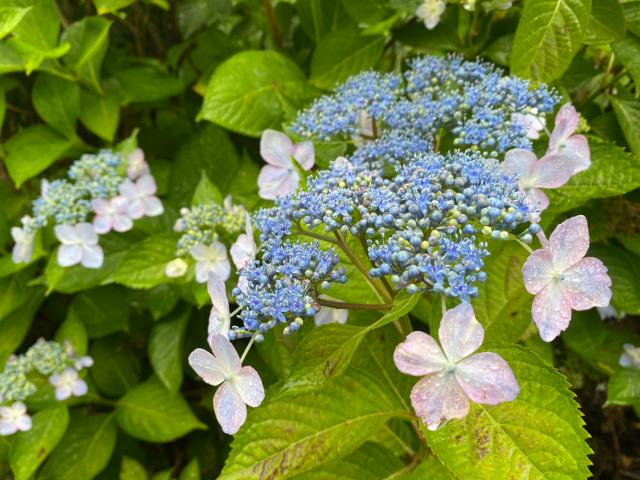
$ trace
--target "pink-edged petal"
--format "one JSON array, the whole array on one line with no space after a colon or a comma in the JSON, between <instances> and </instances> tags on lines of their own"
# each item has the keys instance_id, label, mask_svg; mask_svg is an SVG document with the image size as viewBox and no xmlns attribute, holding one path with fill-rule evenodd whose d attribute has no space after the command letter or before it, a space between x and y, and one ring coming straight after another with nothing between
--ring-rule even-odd
<instances>
[{"instance_id":1,"label":"pink-edged petal","mask_svg":"<svg viewBox=\"0 0 640 480\"><path fill-rule=\"evenodd\" d=\"M214 335L209 340L211 350L225 372L230 373L237 373L241 368L241 364L240 359L235 349L227 337L220 335Z\"/></svg>"},{"instance_id":2,"label":"pink-edged petal","mask_svg":"<svg viewBox=\"0 0 640 480\"><path fill-rule=\"evenodd\" d=\"M264 199L272 200L278 197L292 192L296 189L299 182L299 178L298 173L294 170L290 170L269 165L264 165L261 170L258 178L259 196Z\"/></svg>"},{"instance_id":3,"label":"pink-edged petal","mask_svg":"<svg viewBox=\"0 0 640 480\"><path fill-rule=\"evenodd\" d=\"M111 213L111 202L105 199L94 199L91 203L93 211L99 215L103 215Z\"/></svg>"},{"instance_id":4,"label":"pink-edged petal","mask_svg":"<svg viewBox=\"0 0 640 480\"><path fill-rule=\"evenodd\" d=\"M517 176L518 179L522 185L527 185L534 172L538 158L530 151L522 149L512 149L505 154L505 158L501 165L506 172Z\"/></svg>"},{"instance_id":5,"label":"pink-edged petal","mask_svg":"<svg viewBox=\"0 0 640 480\"><path fill-rule=\"evenodd\" d=\"M164 211L163 205L159 198L153 196L145 198L142 201L144 205L144 209L145 215L151 217L161 215Z\"/></svg>"},{"instance_id":6,"label":"pink-edged petal","mask_svg":"<svg viewBox=\"0 0 640 480\"><path fill-rule=\"evenodd\" d=\"M582 135L574 135L566 141L561 153L567 154L573 157L575 163L574 174L581 172L589 168L591 164L590 151L587 138Z\"/></svg>"},{"instance_id":7,"label":"pink-edged petal","mask_svg":"<svg viewBox=\"0 0 640 480\"><path fill-rule=\"evenodd\" d=\"M611 299L612 293L610 288L612 282L607 272L607 268L599 259L592 257L586 257L565 271L564 275L563 284L570 296L572 309L580 311L589 309L593 307L604 307L608 305Z\"/></svg>"},{"instance_id":8,"label":"pink-edged petal","mask_svg":"<svg viewBox=\"0 0 640 480\"><path fill-rule=\"evenodd\" d=\"M214 411L217 419L223 431L227 434L231 435L235 434L246 421L247 411L246 406L233 384L225 381L218 389L215 394L213 399Z\"/></svg>"},{"instance_id":9,"label":"pink-edged petal","mask_svg":"<svg viewBox=\"0 0 640 480\"><path fill-rule=\"evenodd\" d=\"M559 144L563 142L575 132L579 124L579 115L576 110L571 104L567 103L559 110L555 118L555 125L549 141L549 149L552 151L556 149Z\"/></svg>"},{"instance_id":10,"label":"pink-edged petal","mask_svg":"<svg viewBox=\"0 0 640 480\"><path fill-rule=\"evenodd\" d=\"M527 259L522 269L524 285L528 292L532 294L537 294L551 281L553 274L553 263L551 255L548 249L540 249L533 252Z\"/></svg>"},{"instance_id":11,"label":"pink-edged petal","mask_svg":"<svg viewBox=\"0 0 640 480\"><path fill-rule=\"evenodd\" d=\"M427 376L420 380L413 388L410 396L412 405L416 413L422 420L429 430L436 430L444 420L465 418L469 411L469 400L452 373L439 372Z\"/></svg>"},{"instance_id":12,"label":"pink-edged petal","mask_svg":"<svg viewBox=\"0 0 640 480\"><path fill-rule=\"evenodd\" d=\"M560 283L556 281L553 281L543 289L534 299L532 307L532 317L534 322L538 328L540 336L544 341L549 342L555 338L563 331L567 328L571 320L571 299Z\"/></svg>"},{"instance_id":13,"label":"pink-edged petal","mask_svg":"<svg viewBox=\"0 0 640 480\"><path fill-rule=\"evenodd\" d=\"M54 227L54 231L57 238L61 243L66 244L72 244L77 242L78 240L77 234L74 226L66 224L61 225L57 225Z\"/></svg>"},{"instance_id":14,"label":"pink-edged petal","mask_svg":"<svg viewBox=\"0 0 640 480\"><path fill-rule=\"evenodd\" d=\"M96 233L100 234L104 234L108 232L112 229L112 217L105 215L99 215L94 217L93 222L94 229Z\"/></svg>"},{"instance_id":15,"label":"pink-edged petal","mask_svg":"<svg viewBox=\"0 0 640 480\"><path fill-rule=\"evenodd\" d=\"M127 215L133 220L142 218L145 214L145 206L142 200L135 198L131 198L129 202L127 209Z\"/></svg>"},{"instance_id":16,"label":"pink-edged petal","mask_svg":"<svg viewBox=\"0 0 640 480\"><path fill-rule=\"evenodd\" d=\"M145 195L146 196L150 196L155 194L157 190L157 186L153 176L149 175L144 175L139 178L136 182L137 191Z\"/></svg>"},{"instance_id":17,"label":"pink-edged petal","mask_svg":"<svg viewBox=\"0 0 640 480\"><path fill-rule=\"evenodd\" d=\"M120 194L126 198L130 199L138 197L138 190L135 183L129 180L125 180L124 182L120 184L119 189Z\"/></svg>"},{"instance_id":18,"label":"pink-edged petal","mask_svg":"<svg viewBox=\"0 0 640 480\"><path fill-rule=\"evenodd\" d=\"M441 348L433 338L425 333L420 331L416 331L409 334L403 342L397 345L393 356L396 367L402 372L409 375L422 376L442 370L447 368L448 362Z\"/></svg>"},{"instance_id":19,"label":"pink-edged petal","mask_svg":"<svg viewBox=\"0 0 640 480\"><path fill-rule=\"evenodd\" d=\"M575 166L575 160L568 156L560 154L549 154L541 158L536 164L531 182L531 187L542 188L557 188L563 185L570 179L573 174Z\"/></svg>"},{"instance_id":20,"label":"pink-edged petal","mask_svg":"<svg viewBox=\"0 0 640 480\"><path fill-rule=\"evenodd\" d=\"M525 203L531 207L531 208L539 213L546 209L549 205L549 200L547 196L542 189L535 188L531 188L526 190L525 195Z\"/></svg>"},{"instance_id":21,"label":"pink-edged petal","mask_svg":"<svg viewBox=\"0 0 640 480\"><path fill-rule=\"evenodd\" d=\"M207 287L212 303L212 307L209 318L208 331L208 335L223 335L228 337L228 333L230 328L230 314L228 301L226 293L226 287L224 281L219 277L211 272L208 277Z\"/></svg>"},{"instance_id":22,"label":"pink-edged petal","mask_svg":"<svg viewBox=\"0 0 640 480\"><path fill-rule=\"evenodd\" d=\"M192 351L188 358L188 362L195 372L208 384L216 386L223 382L225 377L225 372L220 363L211 353L203 349L199 348L193 351Z\"/></svg>"},{"instance_id":23,"label":"pink-edged petal","mask_svg":"<svg viewBox=\"0 0 640 480\"><path fill-rule=\"evenodd\" d=\"M112 224L113 222L113 230L120 232L125 232L130 230L133 226L133 221L126 215L117 214L113 216Z\"/></svg>"},{"instance_id":24,"label":"pink-edged petal","mask_svg":"<svg viewBox=\"0 0 640 480\"><path fill-rule=\"evenodd\" d=\"M255 243L253 238L249 238L247 234L239 234L237 241L230 247L230 253L234 263L238 269L244 268L255 256L256 252Z\"/></svg>"},{"instance_id":25,"label":"pink-edged petal","mask_svg":"<svg viewBox=\"0 0 640 480\"><path fill-rule=\"evenodd\" d=\"M566 220L558 225L552 233L549 240L549 247L553 261L554 267L557 271L561 271L576 263L585 256L589 247L589 231L586 217L579 215Z\"/></svg>"},{"instance_id":26,"label":"pink-edged petal","mask_svg":"<svg viewBox=\"0 0 640 480\"><path fill-rule=\"evenodd\" d=\"M258 407L264 399L265 395L263 384L259 375L253 367L245 366L234 376L232 382L243 401L243 402L252 407Z\"/></svg>"},{"instance_id":27,"label":"pink-edged petal","mask_svg":"<svg viewBox=\"0 0 640 480\"><path fill-rule=\"evenodd\" d=\"M514 374L505 360L497 354L492 352L482 352L466 358L456 365L455 376L466 394L473 402L484 404L495 405L502 402L515 400L520 390Z\"/></svg>"},{"instance_id":28,"label":"pink-edged petal","mask_svg":"<svg viewBox=\"0 0 640 480\"><path fill-rule=\"evenodd\" d=\"M283 133L273 130L268 129L263 132L260 143L260 153L262 158L268 163L274 166L285 168L292 168L293 164L291 158L293 154L294 147L293 143L289 137Z\"/></svg>"},{"instance_id":29,"label":"pink-edged petal","mask_svg":"<svg viewBox=\"0 0 640 480\"><path fill-rule=\"evenodd\" d=\"M303 169L308 171L314 166L315 160L315 156L313 144L311 141L305 141L299 143L294 146L293 156L298 163Z\"/></svg>"},{"instance_id":30,"label":"pink-edged petal","mask_svg":"<svg viewBox=\"0 0 640 480\"><path fill-rule=\"evenodd\" d=\"M98 245L84 245L83 250L82 258L81 262L84 267L89 268L96 269L101 267L104 260L104 256L102 248Z\"/></svg>"},{"instance_id":31,"label":"pink-edged petal","mask_svg":"<svg viewBox=\"0 0 640 480\"><path fill-rule=\"evenodd\" d=\"M72 266L78 264L82 260L83 254L83 248L79 245L64 245L64 244L59 247L57 255L57 260L59 265L65 267Z\"/></svg>"},{"instance_id":32,"label":"pink-edged petal","mask_svg":"<svg viewBox=\"0 0 640 480\"><path fill-rule=\"evenodd\" d=\"M455 363L469 355L479 348L483 341L484 333L482 326L476 319L472 306L467 303L462 303L446 312L442 318L438 332L443 351L450 362Z\"/></svg>"}]
</instances>

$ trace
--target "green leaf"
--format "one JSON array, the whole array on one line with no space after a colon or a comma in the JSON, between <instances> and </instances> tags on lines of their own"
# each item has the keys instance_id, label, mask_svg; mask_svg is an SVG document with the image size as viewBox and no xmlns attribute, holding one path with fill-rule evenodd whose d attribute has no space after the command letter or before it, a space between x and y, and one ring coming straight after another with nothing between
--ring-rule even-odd
<instances>
[{"instance_id":1,"label":"green leaf","mask_svg":"<svg viewBox=\"0 0 640 480\"><path fill-rule=\"evenodd\" d=\"M634 33L635 35L640 36L640 1L627 1L622 4L623 9L628 30Z\"/></svg>"},{"instance_id":2,"label":"green leaf","mask_svg":"<svg viewBox=\"0 0 640 480\"><path fill-rule=\"evenodd\" d=\"M18 188L27 180L39 174L64 155L72 147L73 142L61 136L52 129L44 125L34 125L21 130L9 139L4 145L8 154L5 161L8 172Z\"/></svg>"},{"instance_id":3,"label":"green leaf","mask_svg":"<svg viewBox=\"0 0 640 480\"><path fill-rule=\"evenodd\" d=\"M137 0L93 0L93 4L94 4L99 15L103 15L116 12L121 9L125 8L137 2Z\"/></svg>"},{"instance_id":4,"label":"green leaf","mask_svg":"<svg viewBox=\"0 0 640 480\"><path fill-rule=\"evenodd\" d=\"M592 0L591 15L589 24L584 41L588 44L592 44L611 43L623 39L626 31L626 24L622 7L618 0Z\"/></svg>"},{"instance_id":5,"label":"green leaf","mask_svg":"<svg viewBox=\"0 0 640 480\"><path fill-rule=\"evenodd\" d=\"M10 464L16 480L28 480L60 441L66 431L69 420L67 408L60 404L54 407L43 410L32 416L32 429L18 435L12 445L9 455Z\"/></svg>"},{"instance_id":6,"label":"green leaf","mask_svg":"<svg viewBox=\"0 0 640 480\"><path fill-rule=\"evenodd\" d=\"M640 409L640 369L634 368L619 368L609 379L607 394L607 403L614 405L633 406Z\"/></svg>"},{"instance_id":7,"label":"green leaf","mask_svg":"<svg viewBox=\"0 0 640 480\"><path fill-rule=\"evenodd\" d=\"M78 316L70 312L65 320L58 329L54 338L56 342L63 344L63 343L68 342L72 346L75 353L80 356L86 355L88 348L88 335L84 324Z\"/></svg>"},{"instance_id":8,"label":"green leaf","mask_svg":"<svg viewBox=\"0 0 640 480\"><path fill-rule=\"evenodd\" d=\"M368 70L375 66L381 56L385 41L383 36L363 36L358 29L346 29L330 32L320 40L312 58L310 83L322 89L331 89L337 84L345 80L349 77L364 70Z\"/></svg>"},{"instance_id":9,"label":"green leaf","mask_svg":"<svg viewBox=\"0 0 640 480\"><path fill-rule=\"evenodd\" d=\"M485 329L485 341L510 341L515 342L519 340L531 322L530 308L533 297L526 292L522 278L522 266L527 256L527 252L515 242L501 242L490 249L491 254L485 261L486 282L478 284L478 297L472 301L476 317Z\"/></svg>"},{"instance_id":10,"label":"green leaf","mask_svg":"<svg viewBox=\"0 0 640 480\"><path fill-rule=\"evenodd\" d=\"M119 477L119 480L146 480L148 477L147 472L143 465L139 462L126 456L123 456L121 466Z\"/></svg>"},{"instance_id":11,"label":"green leaf","mask_svg":"<svg viewBox=\"0 0 640 480\"><path fill-rule=\"evenodd\" d=\"M155 324L151 332L149 343L149 356L154 372L167 389L173 393L179 392L183 377L182 365L184 356L183 353L183 345L185 330L187 326L189 318L191 312L190 308L182 307L176 311L169 317Z\"/></svg>"},{"instance_id":12,"label":"green leaf","mask_svg":"<svg viewBox=\"0 0 640 480\"><path fill-rule=\"evenodd\" d=\"M140 363L135 353L123 336L115 335L94 341L89 352L94 361L94 365L90 368L90 374L99 390L110 397L118 397L124 394L140 382Z\"/></svg>"},{"instance_id":13,"label":"green leaf","mask_svg":"<svg viewBox=\"0 0 640 480\"><path fill-rule=\"evenodd\" d=\"M160 69L150 66L133 67L125 68L114 73L114 78L117 82L118 90L124 104L139 102L151 102L167 98L178 95L184 90L185 86L179 79L171 76Z\"/></svg>"},{"instance_id":14,"label":"green leaf","mask_svg":"<svg viewBox=\"0 0 640 480\"><path fill-rule=\"evenodd\" d=\"M431 449L456 478L474 479L507 478L564 478L583 479L590 476L588 455L592 452L585 441L589 434L584 429L581 413L565 378L535 355L518 346L505 346L500 348L486 347L502 356L511 366L520 386L521 392L516 400L495 406L480 405L472 403L470 412L464 419L451 421L436 431L422 430Z\"/></svg>"},{"instance_id":15,"label":"green leaf","mask_svg":"<svg viewBox=\"0 0 640 480\"><path fill-rule=\"evenodd\" d=\"M116 270L113 277L116 282L134 289L148 289L167 281L164 271L166 263L175 258L177 236L171 232L150 237L132 246Z\"/></svg>"},{"instance_id":16,"label":"green leaf","mask_svg":"<svg viewBox=\"0 0 640 480\"><path fill-rule=\"evenodd\" d=\"M341 376L326 384L325 388L315 392L278 398L267 393L266 401L258 409L250 409L247 422L235 437L224 469L219 480L273 478L289 478L346 456L357 449L364 443L383 433L387 421L394 417L407 418L409 414L407 402L409 377L400 375L393 365L392 350L398 340L392 330L370 335L347 371Z\"/></svg>"},{"instance_id":17,"label":"green leaf","mask_svg":"<svg viewBox=\"0 0 640 480\"><path fill-rule=\"evenodd\" d=\"M21 22L25 15L32 7L25 7L25 8L9 6L0 7L0 40L13 31L16 26Z\"/></svg>"},{"instance_id":18,"label":"green leaf","mask_svg":"<svg viewBox=\"0 0 640 480\"><path fill-rule=\"evenodd\" d=\"M0 321L9 314L17 309L26 302L33 291L26 286L31 279L32 275L29 275L28 272L20 272L14 275L0 279Z\"/></svg>"},{"instance_id":19,"label":"green leaf","mask_svg":"<svg viewBox=\"0 0 640 480\"><path fill-rule=\"evenodd\" d=\"M231 141L225 131L214 125L209 124L200 129L183 144L176 156L172 173L170 195L175 204L182 206L190 204L193 198L194 192L202 179L203 174L214 181L219 190L224 193L228 192L231 185L237 175L241 173L239 166L238 155Z\"/></svg>"},{"instance_id":20,"label":"green leaf","mask_svg":"<svg viewBox=\"0 0 640 480\"><path fill-rule=\"evenodd\" d=\"M116 439L116 429L113 414L95 414L89 415L77 411L72 413L69 426L64 436L55 450L51 454L38 479L47 480L91 480L106 466L112 454Z\"/></svg>"},{"instance_id":21,"label":"green leaf","mask_svg":"<svg viewBox=\"0 0 640 480\"><path fill-rule=\"evenodd\" d=\"M550 201L549 211L556 213L564 212L580 206L590 199L608 197L621 195L640 187L640 161L627 153L621 148L605 140L590 136L588 139L591 152L592 165L585 171L578 173L565 185L559 189L547 191Z\"/></svg>"},{"instance_id":22,"label":"green leaf","mask_svg":"<svg viewBox=\"0 0 640 480\"><path fill-rule=\"evenodd\" d=\"M84 84L91 87L98 92L102 92L100 81L100 72L103 60L108 46L110 26L112 22L104 18L95 16L93 17L86 17L81 20L70 25L65 31L62 40L68 42L71 46L68 54L63 58L64 64L80 77Z\"/></svg>"},{"instance_id":23,"label":"green leaf","mask_svg":"<svg viewBox=\"0 0 640 480\"><path fill-rule=\"evenodd\" d=\"M247 135L257 137L267 128L280 129L287 113L292 113L313 96L315 91L307 84L304 74L294 62L276 51L244 51L233 56L220 65L212 76L206 89L204 103L198 118L207 120L234 131Z\"/></svg>"},{"instance_id":24,"label":"green leaf","mask_svg":"<svg viewBox=\"0 0 640 480\"><path fill-rule=\"evenodd\" d=\"M304 32L316 43L327 33L340 27L354 23L345 13L339 0L299 0L297 3L300 24Z\"/></svg>"},{"instance_id":25,"label":"green leaf","mask_svg":"<svg viewBox=\"0 0 640 480\"><path fill-rule=\"evenodd\" d=\"M630 74L637 86L640 82L640 60L638 57L640 54L640 40L632 36L630 36L623 40L615 43L611 46L615 54Z\"/></svg>"},{"instance_id":26,"label":"green leaf","mask_svg":"<svg viewBox=\"0 0 640 480\"><path fill-rule=\"evenodd\" d=\"M108 286L90 290L76 296L71 304L69 314L77 317L84 323L89 336L93 338L105 336L115 332L126 330L128 328L129 308L123 289L115 286Z\"/></svg>"},{"instance_id":27,"label":"green leaf","mask_svg":"<svg viewBox=\"0 0 640 480\"><path fill-rule=\"evenodd\" d=\"M589 254L603 261L608 270L608 273L612 280L612 284L611 289L613 294L611 302L617 311L625 312L633 315L640 314L640 257L619 247L611 246L598 246L590 249Z\"/></svg>"},{"instance_id":28,"label":"green leaf","mask_svg":"<svg viewBox=\"0 0 640 480\"><path fill-rule=\"evenodd\" d=\"M0 321L0 338L3 340L0 343L0 364L4 364L9 356L20 346L28 332L36 312L44 299L44 293L43 289L35 289L30 289L29 299L19 308L1 320Z\"/></svg>"},{"instance_id":29,"label":"green leaf","mask_svg":"<svg viewBox=\"0 0 640 480\"><path fill-rule=\"evenodd\" d=\"M199 463L197 458L193 458L181 472L178 480L201 480Z\"/></svg>"},{"instance_id":30,"label":"green leaf","mask_svg":"<svg viewBox=\"0 0 640 480\"><path fill-rule=\"evenodd\" d=\"M636 159L640 159L640 139L637 132L640 131L640 101L633 99L624 99L617 97L611 97L611 103L630 150L636 157ZM638 55L640 55L640 49L638 49ZM640 70L639 75L638 81L640 81Z\"/></svg>"},{"instance_id":31,"label":"green leaf","mask_svg":"<svg viewBox=\"0 0 640 480\"><path fill-rule=\"evenodd\" d=\"M221 205L224 200L220 191L209 179L204 171L202 171L202 175L200 181L195 189L191 203L191 205L196 205L210 203Z\"/></svg>"},{"instance_id":32,"label":"green leaf","mask_svg":"<svg viewBox=\"0 0 640 480\"><path fill-rule=\"evenodd\" d=\"M454 480L452 476L449 472L436 457L430 456L420 463L410 474L406 476L406 480L420 480L424 479L435 480Z\"/></svg>"},{"instance_id":33,"label":"green leaf","mask_svg":"<svg viewBox=\"0 0 640 480\"><path fill-rule=\"evenodd\" d=\"M513 74L527 78L533 78L545 82L559 78L569 66L575 54L578 50L586 33L590 18L591 0L537 0L526 2L516 31L511 59L511 70Z\"/></svg>"},{"instance_id":34,"label":"green leaf","mask_svg":"<svg viewBox=\"0 0 640 480\"><path fill-rule=\"evenodd\" d=\"M204 26L209 26L227 17L231 14L231 9L232 5L230 0L183 0L177 6L177 19L180 30L184 38L188 38L199 29Z\"/></svg>"},{"instance_id":35,"label":"green leaf","mask_svg":"<svg viewBox=\"0 0 640 480\"><path fill-rule=\"evenodd\" d=\"M10 73L15 72L19 72L24 70L24 62L20 55L12 48L8 45L4 43L0 42L0 74Z\"/></svg>"},{"instance_id":36,"label":"green leaf","mask_svg":"<svg viewBox=\"0 0 640 480\"><path fill-rule=\"evenodd\" d=\"M416 305L420 298L420 294L410 294L403 290L402 292L398 293L394 301L393 307L384 315L366 329L370 330L377 329L390 323L408 314Z\"/></svg>"},{"instance_id":37,"label":"green leaf","mask_svg":"<svg viewBox=\"0 0 640 480\"><path fill-rule=\"evenodd\" d=\"M117 402L116 415L119 425L125 432L134 437L148 442L171 442L195 429L207 428L193 414L184 398L167 390L158 379L153 377L132 389Z\"/></svg>"},{"instance_id":38,"label":"green leaf","mask_svg":"<svg viewBox=\"0 0 640 480\"><path fill-rule=\"evenodd\" d=\"M80 112L80 88L77 84L46 73L40 73L37 78L32 91L32 100L35 108L41 118L51 127L66 137L72 139L76 136L76 122Z\"/></svg>"},{"instance_id":39,"label":"green leaf","mask_svg":"<svg viewBox=\"0 0 640 480\"><path fill-rule=\"evenodd\" d=\"M113 141L120 117L120 107L118 99L114 96L109 94L101 95L86 90L82 90L81 97L81 103L80 120L87 129L101 138L109 142Z\"/></svg>"}]
</instances>

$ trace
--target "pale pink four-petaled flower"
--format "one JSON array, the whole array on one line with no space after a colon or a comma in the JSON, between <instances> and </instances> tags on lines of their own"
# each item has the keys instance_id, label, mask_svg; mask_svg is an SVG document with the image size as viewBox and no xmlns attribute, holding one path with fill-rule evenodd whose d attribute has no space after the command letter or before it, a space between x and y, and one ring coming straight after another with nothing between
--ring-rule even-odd
<instances>
[{"instance_id":1,"label":"pale pink four-petaled flower","mask_svg":"<svg viewBox=\"0 0 640 480\"><path fill-rule=\"evenodd\" d=\"M54 231L56 236L62 245L59 247L57 256L58 264L65 267L81 264L87 268L100 268L103 262L104 255L102 249L98 244L98 236L92 224L84 222L74 225L64 224L55 226Z\"/></svg>"},{"instance_id":2,"label":"pale pink four-petaled flower","mask_svg":"<svg viewBox=\"0 0 640 480\"><path fill-rule=\"evenodd\" d=\"M230 249L230 253L233 261L237 269L240 270L252 261L255 257L258 251L255 243L253 230L248 212L245 216L245 233L240 234L235 242Z\"/></svg>"},{"instance_id":3,"label":"pale pink four-petaled flower","mask_svg":"<svg viewBox=\"0 0 640 480\"><path fill-rule=\"evenodd\" d=\"M264 399L264 388L261 380L255 369L249 366L242 366L241 361L236 351L227 338L221 335L215 335L208 340L213 354L199 348L193 351L189 356L189 364L206 383L216 386L220 385L214 395L213 402L216 417L224 432L228 434L235 434L245 422L247 414L246 404L252 407L258 407Z\"/></svg>"},{"instance_id":4,"label":"pale pink four-petaled flower","mask_svg":"<svg viewBox=\"0 0 640 480\"><path fill-rule=\"evenodd\" d=\"M133 221L128 214L128 200L121 196L116 196L110 199L94 199L91 204L95 215L93 221L93 225L97 234L105 234L112 230L119 232L125 232L129 230L133 227Z\"/></svg>"},{"instance_id":5,"label":"pale pink four-petaled flower","mask_svg":"<svg viewBox=\"0 0 640 480\"><path fill-rule=\"evenodd\" d=\"M222 278L216 275L210 272L207 284L208 291L212 303L212 307L209 318L208 329L208 338L217 335L228 337L231 319L230 314L229 305L226 292L226 286Z\"/></svg>"},{"instance_id":6,"label":"pale pink four-petaled flower","mask_svg":"<svg viewBox=\"0 0 640 480\"><path fill-rule=\"evenodd\" d=\"M150 174L150 169L145 159L144 151L137 147L134 151L129 154L128 158L128 162L127 175L131 180L135 180L143 176Z\"/></svg>"},{"instance_id":7,"label":"pale pink four-petaled flower","mask_svg":"<svg viewBox=\"0 0 640 480\"><path fill-rule=\"evenodd\" d=\"M310 140L294 144L288 136L280 132L267 129L262 134L260 145L260 154L268 165L263 166L258 178L259 194L261 198L272 200L278 197L295 191L300 181L300 176L296 168L294 161L304 170L309 170L313 167L315 160L313 144Z\"/></svg>"},{"instance_id":8,"label":"pale pink four-petaled flower","mask_svg":"<svg viewBox=\"0 0 640 480\"><path fill-rule=\"evenodd\" d=\"M611 282L604 264L598 259L585 256L589 247L589 232L586 218L581 215L569 219L558 225L551 235L548 244L532 253L523 266L523 278L526 289L535 296L532 308L532 316L542 339L546 341L551 341L567 328L570 322L572 310L581 311L589 309L595 306L603 307L609 304L612 293L610 288Z\"/></svg>"},{"instance_id":9,"label":"pale pink four-petaled flower","mask_svg":"<svg viewBox=\"0 0 640 480\"><path fill-rule=\"evenodd\" d=\"M11 230L11 235L15 243L12 250L12 259L14 263L26 263L31 261L33 254L35 232L31 231L26 228L12 227Z\"/></svg>"},{"instance_id":10,"label":"pale pink four-petaled flower","mask_svg":"<svg viewBox=\"0 0 640 480\"><path fill-rule=\"evenodd\" d=\"M580 117L576 110L571 104L567 103L560 108L555 118L555 126L550 136L548 148L546 154L560 154L574 159L574 174L578 173L589 168L591 164L590 155L590 151L587 139L584 135L574 134L579 125Z\"/></svg>"},{"instance_id":11,"label":"pale pink four-petaled flower","mask_svg":"<svg viewBox=\"0 0 640 480\"><path fill-rule=\"evenodd\" d=\"M199 283L206 283L211 272L223 280L228 280L231 272L231 265L228 259L225 245L219 241L215 241L209 245L198 243L190 249L190 254L196 262L195 271L196 269L196 281Z\"/></svg>"},{"instance_id":12,"label":"pale pink four-petaled flower","mask_svg":"<svg viewBox=\"0 0 640 480\"><path fill-rule=\"evenodd\" d=\"M50 384L55 387L55 396L58 401L66 400L72 396L81 396L86 394L88 390L87 385L78 375L78 372L73 368L69 367L60 373L52 375L49 379Z\"/></svg>"},{"instance_id":13,"label":"pale pink four-petaled flower","mask_svg":"<svg viewBox=\"0 0 640 480\"><path fill-rule=\"evenodd\" d=\"M164 210L161 201L155 195L157 189L155 181L152 176L147 174L142 176L135 181L126 180L119 186L120 195L126 199L127 205L127 215L132 219L138 219L144 216L157 216L162 214Z\"/></svg>"},{"instance_id":14,"label":"pale pink four-petaled flower","mask_svg":"<svg viewBox=\"0 0 640 480\"><path fill-rule=\"evenodd\" d=\"M519 386L511 369L504 359L494 352L483 352L472 355L482 344L484 333L483 328L474 316L473 308L468 304L461 304L447 311L442 318L438 333L442 349L434 338L423 332L418 331L410 333L405 341L398 345L394 353L394 362L400 371L410 375L423 377L413 388L411 394L411 402L417 414L430 430L435 430L446 420L464 418L469 411L470 405L469 400L478 403L492 405L514 400L519 393Z\"/></svg>"},{"instance_id":15,"label":"pale pink four-petaled flower","mask_svg":"<svg viewBox=\"0 0 640 480\"><path fill-rule=\"evenodd\" d=\"M32 419L27 413L26 406L21 402L16 402L12 404L13 405L0 407L0 436L6 436L11 435L19 431L27 431L31 429L32 425Z\"/></svg>"}]
</instances>

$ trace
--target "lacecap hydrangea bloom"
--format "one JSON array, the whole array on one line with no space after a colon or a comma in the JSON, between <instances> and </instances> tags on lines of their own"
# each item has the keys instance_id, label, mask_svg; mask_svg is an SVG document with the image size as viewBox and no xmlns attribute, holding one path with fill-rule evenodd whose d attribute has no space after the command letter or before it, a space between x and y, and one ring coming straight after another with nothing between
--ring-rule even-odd
<instances>
[{"instance_id":1,"label":"lacecap hydrangea bloom","mask_svg":"<svg viewBox=\"0 0 640 480\"><path fill-rule=\"evenodd\" d=\"M65 178L50 181L42 179L41 194L32 204L32 213L21 219L22 226L13 228L12 233L15 243L12 254L14 263L31 262L35 232L53 223L56 238L62 243L57 254L58 263L65 267L80 264L87 268L101 268L103 261L103 251L99 244L98 236L112 231L123 232L133 228L133 220L146 216L156 216L163 213L163 205L156 196L156 184L145 161L142 150L136 149L126 157L112 150L102 150L96 154L85 154L71 165Z\"/></svg>"}]
</instances>

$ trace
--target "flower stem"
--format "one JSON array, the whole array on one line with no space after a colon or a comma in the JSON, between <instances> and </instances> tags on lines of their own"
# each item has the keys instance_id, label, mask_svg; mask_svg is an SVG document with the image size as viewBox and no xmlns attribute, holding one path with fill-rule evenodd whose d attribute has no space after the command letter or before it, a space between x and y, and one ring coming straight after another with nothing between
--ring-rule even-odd
<instances>
[{"instance_id":1,"label":"flower stem","mask_svg":"<svg viewBox=\"0 0 640 480\"><path fill-rule=\"evenodd\" d=\"M529 254L533 253L533 250L525 243L518 238L514 236L514 240L529 252Z\"/></svg>"},{"instance_id":2,"label":"flower stem","mask_svg":"<svg viewBox=\"0 0 640 480\"><path fill-rule=\"evenodd\" d=\"M240 359L240 363L242 364L255 340L255 334L253 334L242 355Z\"/></svg>"},{"instance_id":3,"label":"flower stem","mask_svg":"<svg viewBox=\"0 0 640 480\"><path fill-rule=\"evenodd\" d=\"M326 306L332 308L342 309L363 310L371 310L375 311L388 310L392 308L394 304L369 304L355 303L336 301L325 299L319 298L317 301L319 305Z\"/></svg>"},{"instance_id":4,"label":"flower stem","mask_svg":"<svg viewBox=\"0 0 640 480\"><path fill-rule=\"evenodd\" d=\"M442 293L440 294L441 304L442 314L444 315L447 311L446 301L446 297L444 293Z\"/></svg>"},{"instance_id":5,"label":"flower stem","mask_svg":"<svg viewBox=\"0 0 640 480\"><path fill-rule=\"evenodd\" d=\"M328 236L327 236L303 229L302 229L298 224L296 233L298 233L305 236L319 240L320 240L334 244L335 244L339 243L334 239Z\"/></svg>"}]
</instances>

